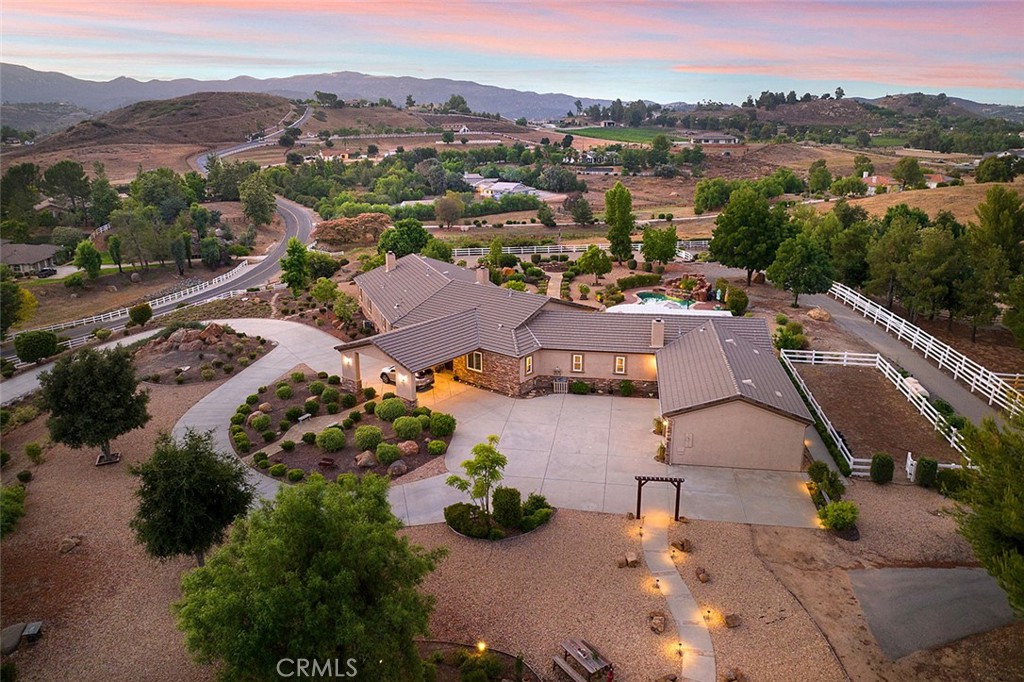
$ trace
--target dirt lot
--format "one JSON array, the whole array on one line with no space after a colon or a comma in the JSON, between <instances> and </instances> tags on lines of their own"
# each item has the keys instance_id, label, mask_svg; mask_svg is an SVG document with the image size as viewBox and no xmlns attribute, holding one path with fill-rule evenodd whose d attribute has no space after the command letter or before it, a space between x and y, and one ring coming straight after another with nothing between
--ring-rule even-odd
<instances>
[{"instance_id":1,"label":"dirt lot","mask_svg":"<svg viewBox=\"0 0 1024 682\"><path fill-rule=\"evenodd\" d=\"M94 162L104 163L106 174L113 185L129 184L136 177L140 164L145 171L166 166L179 173L184 173L194 168L187 162L189 158L205 151L207 147L197 144L139 144L128 143L70 148L36 154L29 157L8 158L5 153L4 165L30 161L45 169L61 160L73 160L82 164L87 174L91 176Z\"/></svg>"},{"instance_id":2,"label":"dirt lot","mask_svg":"<svg viewBox=\"0 0 1024 682\"><path fill-rule=\"evenodd\" d=\"M889 452L897 463L896 481L905 481L905 475L901 473L907 451L913 453L916 460L925 455L941 462L960 463L961 455L950 446L879 371L873 368L811 365L798 365L797 370L837 430L841 431L854 457L869 458L876 452Z\"/></svg>"},{"instance_id":3,"label":"dirt lot","mask_svg":"<svg viewBox=\"0 0 1024 682\"><path fill-rule=\"evenodd\" d=\"M887 209L898 204L903 204L923 210L932 218L941 210L950 211L961 223L976 222L975 207L984 201L987 192L995 183L977 184L968 179L965 185L959 186L900 192L849 200L850 205L863 207L869 214L880 217L884 215ZM1024 180L1019 179L1014 183L1002 183L1020 193L1024 192ZM818 210L824 212L831 210L831 203L817 204Z\"/></svg>"}]
</instances>

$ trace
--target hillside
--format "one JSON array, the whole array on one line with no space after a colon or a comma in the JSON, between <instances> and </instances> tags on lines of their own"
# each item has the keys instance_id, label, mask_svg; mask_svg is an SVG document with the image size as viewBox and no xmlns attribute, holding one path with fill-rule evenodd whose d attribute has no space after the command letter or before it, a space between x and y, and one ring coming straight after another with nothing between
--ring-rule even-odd
<instances>
[{"instance_id":1,"label":"hillside","mask_svg":"<svg viewBox=\"0 0 1024 682\"><path fill-rule=\"evenodd\" d=\"M953 117L974 116L973 112L967 108L960 105L948 98L920 93L901 94L891 95L871 101L874 105L906 115L913 116L919 116L926 112L936 112L940 115Z\"/></svg>"},{"instance_id":2,"label":"hillside","mask_svg":"<svg viewBox=\"0 0 1024 682\"><path fill-rule=\"evenodd\" d=\"M934 189L907 191L848 200L851 205L861 206L872 216L882 217L889 207L901 204L924 210L932 218L940 211L949 211L961 222L965 224L970 221L977 222L977 218L974 212L976 206L984 200L989 189L998 183L977 184L969 180L964 186L941 187ZM1024 193L1024 182L1019 181L1004 185L1011 188L1018 193ZM831 204L826 202L816 205L820 211L831 210Z\"/></svg>"},{"instance_id":3,"label":"hillside","mask_svg":"<svg viewBox=\"0 0 1024 682\"><path fill-rule=\"evenodd\" d=\"M757 121L770 121L790 125L818 125L825 126L876 125L882 122L882 117L871 111L855 99L820 99L808 102L781 105L772 110L757 109Z\"/></svg>"},{"instance_id":4,"label":"hillside","mask_svg":"<svg viewBox=\"0 0 1024 682\"><path fill-rule=\"evenodd\" d=\"M0 119L6 125L21 131L35 130L40 136L65 129L87 119L94 117L96 113L75 105L56 103L28 103L10 104L5 102L0 107Z\"/></svg>"}]
</instances>

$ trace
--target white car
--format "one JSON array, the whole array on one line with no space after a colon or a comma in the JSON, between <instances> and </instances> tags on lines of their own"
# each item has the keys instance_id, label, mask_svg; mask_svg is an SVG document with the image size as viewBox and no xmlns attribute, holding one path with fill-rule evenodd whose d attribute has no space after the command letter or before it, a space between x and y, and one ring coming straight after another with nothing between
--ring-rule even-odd
<instances>
[{"instance_id":1,"label":"white car","mask_svg":"<svg viewBox=\"0 0 1024 682\"><path fill-rule=\"evenodd\" d=\"M416 390L425 390L430 388L434 383L434 374L433 369L427 369L415 372L415 376ZM391 366L385 368L380 375L381 381L385 384L394 384L396 380L396 366Z\"/></svg>"}]
</instances>

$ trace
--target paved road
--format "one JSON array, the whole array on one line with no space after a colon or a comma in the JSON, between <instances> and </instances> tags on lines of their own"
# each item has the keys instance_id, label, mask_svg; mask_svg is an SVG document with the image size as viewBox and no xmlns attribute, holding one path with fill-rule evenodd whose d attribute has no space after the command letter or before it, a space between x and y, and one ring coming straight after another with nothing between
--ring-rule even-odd
<instances>
[{"instance_id":1,"label":"paved road","mask_svg":"<svg viewBox=\"0 0 1024 682\"><path fill-rule=\"evenodd\" d=\"M205 175L210 156L214 155L222 158L243 152L252 149L276 143L276 138L280 137L286 129L300 127L312 116L313 110L312 106L307 106L302 116L296 121L290 125L265 135L261 140L243 143L205 153L195 158L194 165L198 171Z\"/></svg>"}]
</instances>

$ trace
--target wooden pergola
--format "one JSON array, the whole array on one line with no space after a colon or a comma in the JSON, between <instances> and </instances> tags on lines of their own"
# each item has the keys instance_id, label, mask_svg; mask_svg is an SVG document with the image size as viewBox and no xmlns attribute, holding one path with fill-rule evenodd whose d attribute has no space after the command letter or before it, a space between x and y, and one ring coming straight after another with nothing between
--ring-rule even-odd
<instances>
[{"instance_id":1,"label":"wooden pergola","mask_svg":"<svg viewBox=\"0 0 1024 682\"><path fill-rule=\"evenodd\" d=\"M681 484L685 482L684 478L678 477L642 476L638 475L634 477L638 484L637 491L636 518L641 518L642 492L644 485L649 482L667 482L674 485L676 492L675 497L674 520L679 521L680 516L679 512L681 489Z\"/></svg>"}]
</instances>

